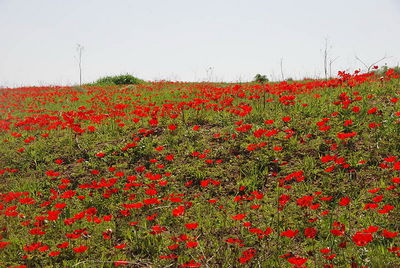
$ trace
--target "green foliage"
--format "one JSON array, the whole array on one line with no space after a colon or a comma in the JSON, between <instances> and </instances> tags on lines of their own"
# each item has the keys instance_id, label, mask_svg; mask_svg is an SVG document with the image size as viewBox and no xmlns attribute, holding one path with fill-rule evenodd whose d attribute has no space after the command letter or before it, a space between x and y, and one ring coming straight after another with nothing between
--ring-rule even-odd
<instances>
[{"instance_id":1,"label":"green foliage","mask_svg":"<svg viewBox=\"0 0 400 268\"><path fill-rule=\"evenodd\" d=\"M99 79L95 82L90 84L85 85L87 86L107 86L122 85L135 84L133 85L145 83L144 82L144 81L140 79L129 74L128 74L123 75L111 76L106 76Z\"/></svg>"},{"instance_id":2,"label":"green foliage","mask_svg":"<svg viewBox=\"0 0 400 268\"><path fill-rule=\"evenodd\" d=\"M269 81L266 75L256 74L254 78L254 82L263 83L265 83Z\"/></svg>"}]
</instances>

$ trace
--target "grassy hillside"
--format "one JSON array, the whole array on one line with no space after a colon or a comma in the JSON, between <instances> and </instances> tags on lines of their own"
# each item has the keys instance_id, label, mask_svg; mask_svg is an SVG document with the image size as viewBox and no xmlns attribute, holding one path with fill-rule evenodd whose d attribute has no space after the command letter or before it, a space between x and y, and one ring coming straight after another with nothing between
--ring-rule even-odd
<instances>
[{"instance_id":1,"label":"grassy hillside","mask_svg":"<svg viewBox=\"0 0 400 268\"><path fill-rule=\"evenodd\" d=\"M389 70L382 79L370 74L341 74L339 79L258 85L254 84L180 83L161 82L130 86L68 88L64 87L3 89L0 95L0 267L7 267L240 267L400 267L400 189L400 79Z\"/></svg>"}]
</instances>

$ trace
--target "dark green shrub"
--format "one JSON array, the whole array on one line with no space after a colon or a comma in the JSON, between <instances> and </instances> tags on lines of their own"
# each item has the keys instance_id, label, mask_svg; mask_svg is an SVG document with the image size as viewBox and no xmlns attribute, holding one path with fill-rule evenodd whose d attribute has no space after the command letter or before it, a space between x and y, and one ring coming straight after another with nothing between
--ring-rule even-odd
<instances>
[{"instance_id":1,"label":"dark green shrub","mask_svg":"<svg viewBox=\"0 0 400 268\"><path fill-rule=\"evenodd\" d=\"M139 84L144 83L144 81L131 75L127 74L123 75L102 77L95 82L87 85L92 86L105 86L122 85L135 84Z\"/></svg>"},{"instance_id":2,"label":"dark green shrub","mask_svg":"<svg viewBox=\"0 0 400 268\"><path fill-rule=\"evenodd\" d=\"M267 77L265 76L267 75L256 74L255 78L254 76L254 81L260 83L265 83L269 81Z\"/></svg>"}]
</instances>

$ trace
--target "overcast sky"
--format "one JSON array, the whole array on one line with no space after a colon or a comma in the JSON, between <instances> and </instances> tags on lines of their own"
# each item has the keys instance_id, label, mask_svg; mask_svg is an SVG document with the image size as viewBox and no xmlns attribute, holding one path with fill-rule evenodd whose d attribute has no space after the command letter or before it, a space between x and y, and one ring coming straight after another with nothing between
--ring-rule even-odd
<instances>
[{"instance_id":1,"label":"overcast sky","mask_svg":"<svg viewBox=\"0 0 400 268\"><path fill-rule=\"evenodd\" d=\"M364 66L355 60L355 54L369 65L384 56L390 57L379 64L397 65L400 60L400 0L281 0L204 0L198 1L184 0L15 0L0 0L0 86L47 85L72 85L79 82L78 64L76 47L78 43L85 47L82 56L83 82L90 82L102 76L129 73L146 80L157 80L202 81L206 80L235 81L249 81L258 73L265 74L271 79L276 80L281 78L280 64L282 58L284 78L323 77L323 48L326 37L329 44L329 59L339 57L332 66L332 74L340 70L353 70Z\"/></svg>"}]
</instances>

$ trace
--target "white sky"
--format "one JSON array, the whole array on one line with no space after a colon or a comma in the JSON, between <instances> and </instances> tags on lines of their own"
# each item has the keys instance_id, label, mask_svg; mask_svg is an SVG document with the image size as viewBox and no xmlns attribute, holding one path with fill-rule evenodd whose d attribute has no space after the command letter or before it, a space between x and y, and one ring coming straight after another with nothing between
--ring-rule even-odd
<instances>
[{"instance_id":1,"label":"white sky","mask_svg":"<svg viewBox=\"0 0 400 268\"><path fill-rule=\"evenodd\" d=\"M91 82L104 75L129 73L146 80L158 80L162 79L188 81L218 80L223 81L249 81L258 73L265 74L271 79L280 79L280 60L282 57L285 78L323 77L323 61L322 52L325 37L330 41L330 58L339 57L333 65L333 74L340 70L353 70L363 66L355 60L355 54L369 64L387 55L391 57L379 64L397 65L400 60L400 0L262 0L140 0L0 0L0 86L47 85L71 85L79 82L79 77L76 47L78 43L84 46L83 58L83 82Z\"/></svg>"}]
</instances>

